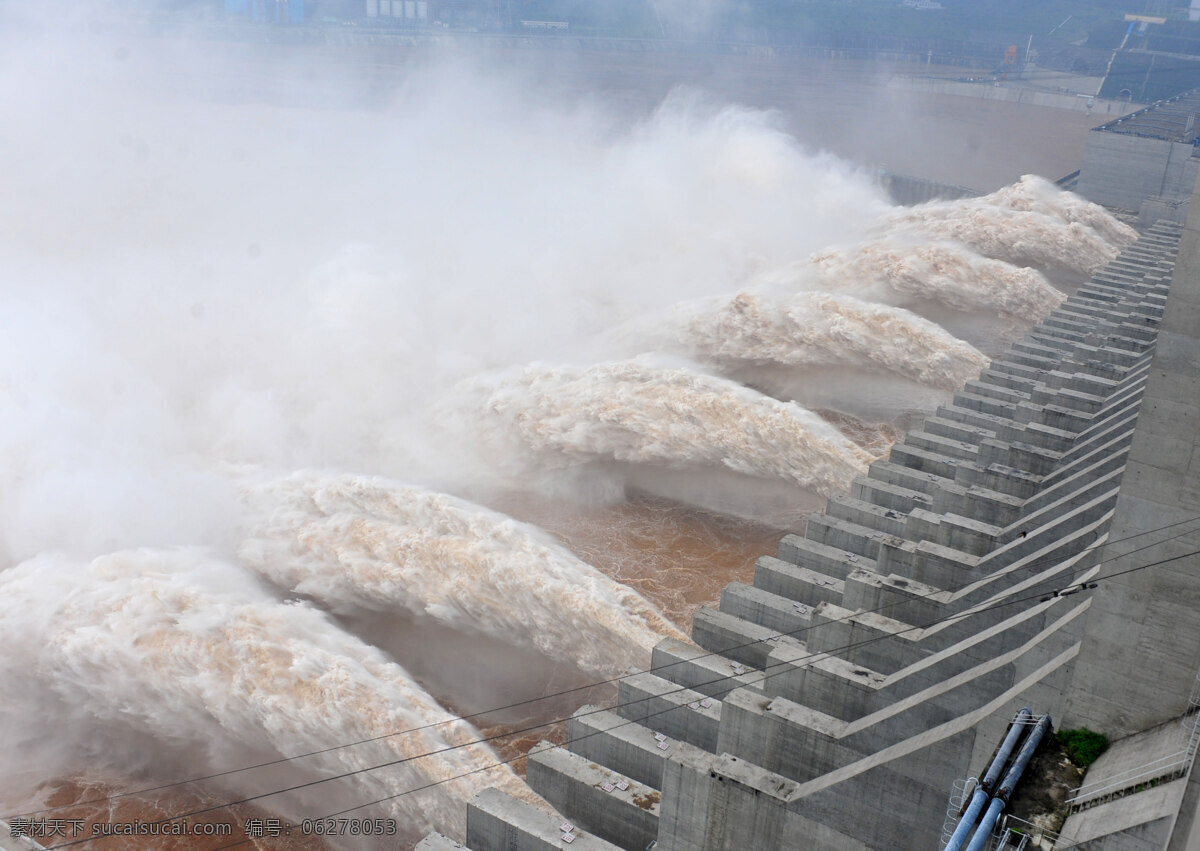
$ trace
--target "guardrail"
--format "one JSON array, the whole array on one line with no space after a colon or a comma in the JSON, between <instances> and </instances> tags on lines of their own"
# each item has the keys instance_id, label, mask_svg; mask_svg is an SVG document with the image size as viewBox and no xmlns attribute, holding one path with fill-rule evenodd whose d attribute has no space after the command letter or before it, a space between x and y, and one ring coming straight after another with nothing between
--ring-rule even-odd
<instances>
[{"instance_id":1,"label":"guardrail","mask_svg":"<svg viewBox=\"0 0 1200 851\"><path fill-rule=\"evenodd\" d=\"M1072 814L1079 812L1089 804L1098 803L1115 798L1120 793L1135 793L1188 775L1200 744L1200 672L1198 672L1190 695L1188 708L1182 719L1187 731L1187 741L1183 748L1156 759L1108 777L1095 783L1082 785L1067 801L1068 811Z\"/></svg>"},{"instance_id":2,"label":"guardrail","mask_svg":"<svg viewBox=\"0 0 1200 851\"><path fill-rule=\"evenodd\" d=\"M1185 773L1191 762L1191 754L1184 749L1112 776L1095 784L1081 786L1071 798L1066 802L1072 813L1077 812L1085 804L1091 801L1122 790L1135 790L1139 787L1158 781L1166 781L1176 779Z\"/></svg>"}]
</instances>

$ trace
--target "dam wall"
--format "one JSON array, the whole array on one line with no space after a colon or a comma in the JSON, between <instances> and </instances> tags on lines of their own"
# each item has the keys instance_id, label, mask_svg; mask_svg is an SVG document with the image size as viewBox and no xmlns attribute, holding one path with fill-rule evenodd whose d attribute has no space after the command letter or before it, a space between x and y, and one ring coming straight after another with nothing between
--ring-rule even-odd
<instances>
[{"instance_id":1,"label":"dam wall","mask_svg":"<svg viewBox=\"0 0 1200 851\"><path fill-rule=\"evenodd\" d=\"M897 77L889 82L889 87L899 91L1004 101L1032 106L1073 110L1100 117L1119 116L1129 111L1131 105L1129 100L1098 97L1080 89L1092 91L1099 87L1099 78L1078 77L1074 75L1062 75L1061 83L1074 87L1049 89L1034 82L996 80L986 77L978 79L955 79L943 77L911 75Z\"/></svg>"},{"instance_id":2,"label":"dam wall","mask_svg":"<svg viewBox=\"0 0 1200 851\"><path fill-rule=\"evenodd\" d=\"M895 204L903 206L911 206L935 200L951 200L979 196L981 193L971 188L927 179L891 173L881 169L877 176L877 182Z\"/></svg>"},{"instance_id":3,"label":"dam wall","mask_svg":"<svg viewBox=\"0 0 1200 851\"><path fill-rule=\"evenodd\" d=\"M1193 91L1172 97L1108 122L1089 131L1077 186L1078 193L1100 205L1138 213L1147 202L1168 207L1177 206L1191 197L1200 163L1200 126L1195 121L1200 112L1200 92ZM1183 216L1172 216L1182 226Z\"/></svg>"},{"instance_id":4,"label":"dam wall","mask_svg":"<svg viewBox=\"0 0 1200 851\"><path fill-rule=\"evenodd\" d=\"M1200 460L1197 452L1200 350L1200 233L1169 222L1160 221L913 431L797 533L783 537L775 555L759 558L753 582L728 585L718 604L696 613L691 644L669 639L656 646L650 671L630 674L614 708L582 707L570 722L565 750L543 745L529 756L528 783L561 812L561 822L491 789L468 806L466 846L474 851L562 847L566 823L581 847L705 851L763 848L879 849L939 846L948 793L956 779L981 774L1012 717L1024 705L1068 725L1087 724L1118 739L1186 713L1200 647L1197 585ZM1098 801L1086 833L1101 848L1106 836L1167 835L1175 819L1160 800L1141 823L1136 805ZM1184 802L1183 780L1174 774L1164 801Z\"/></svg>"},{"instance_id":5,"label":"dam wall","mask_svg":"<svg viewBox=\"0 0 1200 851\"><path fill-rule=\"evenodd\" d=\"M730 584L716 607L702 608L695 617L692 645L666 640L656 648L651 671L630 675L614 710L583 707L571 722L565 752L546 746L530 754L528 780L580 835L621 848L689 849L937 847L949 790L956 778L980 774L1010 719L1021 706L1120 732L1139 730L1161 715L1177 716L1196 672L1191 642L1113 690L1105 665L1113 650L1114 620L1131 618L1123 584L1086 585L1109 572L1144 562L1142 532L1180 520L1189 507L1174 505L1199 479L1190 465L1198 393L1181 375L1198 364L1194 286L1179 288L1179 315L1164 322L1181 228L1159 222L1114 260L853 483L756 566L753 584ZM466 843L473 850L544 848L562 841L561 824L519 815L526 805L493 794L470 805ZM1149 643L1180 622L1197 638L1181 588L1171 590L1131 641ZM1170 700L1133 710L1134 696L1165 676ZM1129 573L1130 582L1173 582L1171 573ZM518 826L498 845L496 820ZM645 808L630 803L629 789L637 789Z\"/></svg>"}]
</instances>

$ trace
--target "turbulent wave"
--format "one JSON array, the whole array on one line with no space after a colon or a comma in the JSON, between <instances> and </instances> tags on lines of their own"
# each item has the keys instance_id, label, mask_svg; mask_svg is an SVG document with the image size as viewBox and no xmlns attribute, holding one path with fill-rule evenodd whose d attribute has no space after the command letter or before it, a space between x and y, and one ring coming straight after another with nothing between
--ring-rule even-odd
<instances>
[{"instance_id":1,"label":"turbulent wave","mask_svg":"<svg viewBox=\"0 0 1200 851\"><path fill-rule=\"evenodd\" d=\"M343 748L295 762L295 770L326 776L441 751L433 758L408 761L318 787L326 804L340 795L360 804L445 780L450 781L413 795L401 795L386 805L409 832L444 831L459 823L464 800L492 784L528 799L536 799L507 766L449 779L497 762L492 749L474 743L480 734L469 724L455 720L382 653L335 627L324 615L304 605L284 604L271 598L242 570L193 550L140 550L120 552L85 562L44 555L0 574L0 632L5 648L6 699L0 703L0 741L14 758L52 726L60 739L77 731L84 748L100 725L127 731L141 741L141 754L153 748L147 737L178 750L208 749L219 768L250 762L247 753L293 755L405 730L416 730L369 746Z\"/></svg>"},{"instance_id":2,"label":"turbulent wave","mask_svg":"<svg viewBox=\"0 0 1200 851\"><path fill-rule=\"evenodd\" d=\"M1076 194L1063 191L1046 179L1033 175L1026 175L1017 181L977 200L981 202L1020 211L1033 212L1055 217L1067 223L1079 223L1092 229L1110 244L1124 248L1133 243L1138 237L1136 230L1115 218L1100 205L1090 202Z\"/></svg>"},{"instance_id":3,"label":"turbulent wave","mask_svg":"<svg viewBox=\"0 0 1200 851\"><path fill-rule=\"evenodd\" d=\"M905 209L888 217L889 234L916 233L937 240L954 240L970 247L984 256L1024 266L1064 269L1088 275L1095 273L1119 254L1122 243L1112 243L1088 224L1068 219L1057 211L1013 208L984 197L948 201L936 201Z\"/></svg>"},{"instance_id":4,"label":"turbulent wave","mask_svg":"<svg viewBox=\"0 0 1200 851\"><path fill-rule=\"evenodd\" d=\"M676 313L676 341L697 356L720 363L799 366L848 365L896 374L932 387L955 390L977 374L988 362L986 357L969 344L958 339L934 323L900 308L866 302L854 297L823 292L807 292L777 299L744 291L731 298L678 306Z\"/></svg>"},{"instance_id":5,"label":"turbulent wave","mask_svg":"<svg viewBox=\"0 0 1200 851\"><path fill-rule=\"evenodd\" d=\"M665 368L637 360L595 365L588 368L531 366L508 378L478 379L461 387L467 405L473 409L474 426L480 441L506 459L516 459L524 449L526 472L553 465L561 469L596 460L608 459L640 465L660 465L677 469L724 469L752 476L778 480L828 496L847 487L853 476L862 473L872 458L813 413L793 403L780 402L730 381L679 368Z\"/></svg>"},{"instance_id":6,"label":"turbulent wave","mask_svg":"<svg viewBox=\"0 0 1200 851\"><path fill-rule=\"evenodd\" d=\"M252 532L241 548L241 558L273 581L339 611L407 609L464 630L510 641L522 639L552 658L570 661L587 671L607 678L633 665L646 665L653 645L664 637L684 638L654 607L632 590L604 576L533 527L459 499L374 478L300 473L245 491L246 501L263 509L265 527Z\"/></svg>"},{"instance_id":7,"label":"turbulent wave","mask_svg":"<svg viewBox=\"0 0 1200 851\"><path fill-rule=\"evenodd\" d=\"M981 256L963 246L950 242L914 243L896 235L849 249L833 249L813 254L809 259L809 271L815 272L819 287L836 290L849 290L865 295L881 287L912 298L937 301L959 311L992 311L1033 321L1046 315L1061 303L1066 296L1051 285L1040 272Z\"/></svg>"}]
</instances>

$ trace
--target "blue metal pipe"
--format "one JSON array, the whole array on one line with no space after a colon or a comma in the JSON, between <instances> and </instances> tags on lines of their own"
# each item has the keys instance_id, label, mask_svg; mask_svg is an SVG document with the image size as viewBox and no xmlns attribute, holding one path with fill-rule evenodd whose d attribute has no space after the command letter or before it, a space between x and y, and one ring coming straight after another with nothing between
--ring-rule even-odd
<instances>
[{"instance_id":1,"label":"blue metal pipe","mask_svg":"<svg viewBox=\"0 0 1200 851\"><path fill-rule=\"evenodd\" d=\"M985 804L989 800L989 796L981 787L977 787L972 797L970 804L960 819L946 846L944 851L961 851L964 843L974 827Z\"/></svg>"},{"instance_id":2,"label":"blue metal pipe","mask_svg":"<svg viewBox=\"0 0 1200 851\"><path fill-rule=\"evenodd\" d=\"M1026 730L1026 722L1033 717L1030 708L1022 708L1014 717L1007 734L981 783L983 788L989 795L993 793L996 783L1000 778L1009 759L1018 742Z\"/></svg>"},{"instance_id":3,"label":"blue metal pipe","mask_svg":"<svg viewBox=\"0 0 1200 851\"><path fill-rule=\"evenodd\" d=\"M981 851L989 840L992 827L998 818L1005 805L1005 801L998 796L993 798L970 843L965 851Z\"/></svg>"},{"instance_id":4,"label":"blue metal pipe","mask_svg":"<svg viewBox=\"0 0 1200 851\"><path fill-rule=\"evenodd\" d=\"M999 778L1012 752L1025 729L1024 721L1031 717L1031 710L1023 707L1017 714L980 784L975 791L968 807L960 819L953 834L945 847L944 851L960 851L991 795L991 791Z\"/></svg>"},{"instance_id":5,"label":"blue metal pipe","mask_svg":"<svg viewBox=\"0 0 1200 851\"><path fill-rule=\"evenodd\" d=\"M1016 785L1041 741L1051 722L1050 715L1042 717L1026 740L990 804L965 851L981 851L987 842L993 827L1007 803Z\"/></svg>"}]
</instances>

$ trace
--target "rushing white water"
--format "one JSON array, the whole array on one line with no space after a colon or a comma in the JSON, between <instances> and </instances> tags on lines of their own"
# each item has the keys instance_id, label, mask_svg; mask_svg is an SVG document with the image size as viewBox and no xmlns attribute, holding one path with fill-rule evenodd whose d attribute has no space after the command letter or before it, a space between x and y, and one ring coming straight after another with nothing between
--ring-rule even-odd
<instances>
[{"instance_id":1,"label":"rushing white water","mask_svg":"<svg viewBox=\"0 0 1200 851\"><path fill-rule=\"evenodd\" d=\"M929 386L951 390L958 389L989 362L976 348L954 337L938 325L903 309L863 301L852 296L812 291L779 298L743 290L731 298L678 305L675 314L674 342L695 356L721 364L785 365L797 367L830 365L859 367L905 377Z\"/></svg>"},{"instance_id":2,"label":"rushing white water","mask_svg":"<svg viewBox=\"0 0 1200 851\"><path fill-rule=\"evenodd\" d=\"M998 203L985 197L930 202L895 213L888 217L890 232L919 234L935 240L951 239L968 246L983 256L1025 266L1062 269L1090 276L1117 256L1124 244L1111 242L1090 225L1066 217L1062 212L1067 207L1013 208L1004 198Z\"/></svg>"},{"instance_id":3,"label":"rushing white water","mask_svg":"<svg viewBox=\"0 0 1200 851\"><path fill-rule=\"evenodd\" d=\"M409 730L368 746L348 747L293 762L295 783L399 760L412 760L322 785L304 818L335 810L343 798L359 803L396 795L386 806L409 836L435 829L456 831L464 801L491 784L532 800L525 786L506 766L469 774L497 760L470 724L454 719L381 652L346 634L310 606L277 602L241 569L193 549L124 551L87 562L45 555L0 574L0 628L6 696L0 703L0 744L12 773L46 771L45 751L69 747L93 754L93 764L129 768L121 751L103 755L106 731L116 733L112 742L140 738L143 758L161 748L199 753L217 770L252 762L251 756L288 756ZM239 786L246 795L281 787L259 782ZM49 724L56 730L56 742L39 742ZM405 791L445 780L449 781L410 796Z\"/></svg>"},{"instance_id":4,"label":"rushing white water","mask_svg":"<svg viewBox=\"0 0 1200 851\"><path fill-rule=\"evenodd\" d=\"M645 361L625 361L582 368L530 366L512 375L479 378L460 387L459 409L449 411L446 420L465 416L475 435L500 461L518 474L608 459L631 464L683 468L721 469L781 481L828 496L847 487L852 477L864 471L872 457L815 414L795 404L780 402L731 381L688 369L657 366Z\"/></svg>"},{"instance_id":5,"label":"rushing white water","mask_svg":"<svg viewBox=\"0 0 1200 851\"><path fill-rule=\"evenodd\" d=\"M573 663L593 676L608 678L633 665L648 666L651 648L663 637L685 638L658 611L634 591L600 574L535 528L456 498L373 478L300 473L244 491L246 502L262 511L263 527L253 528L239 550L243 559L276 584L311 598L335 612L408 610L470 633L479 633L501 640L527 643L551 658Z\"/></svg>"},{"instance_id":6,"label":"rushing white water","mask_svg":"<svg viewBox=\"0 0 1200 851\"><path fill-rule=\"evenodd\" d=\"M1079 223L1092 229L1111 245L1122 248L1131 244L1137 239L1137 233L1133 228L1117 219L1101 206L1088 201L1077 194L1063 191L1046 179L1035 175L1024 175L1016 182L978 199L982 202L1015 210L1039 213L1055 217L1067 223Z\"/></svg>"},{"instance_id":7,"label":"rushing white water","mask_svg":"<svg viewBox=\"0 0 1200 851\"><path fill-rule=\"evenodd\" d=\"M988 311L1033 321L1048 314L1066 297L1053 287L1039 271L984 257L959 244L951 242L913 242L896 235L847 249L833 249L816 253L809 258L808 265L797 270L797 276L802 283L806 277L815 278L817 286L885 300L894 299L898 295L913 299L934 301L961 311Z\"/></svg>"}]
</instances>

